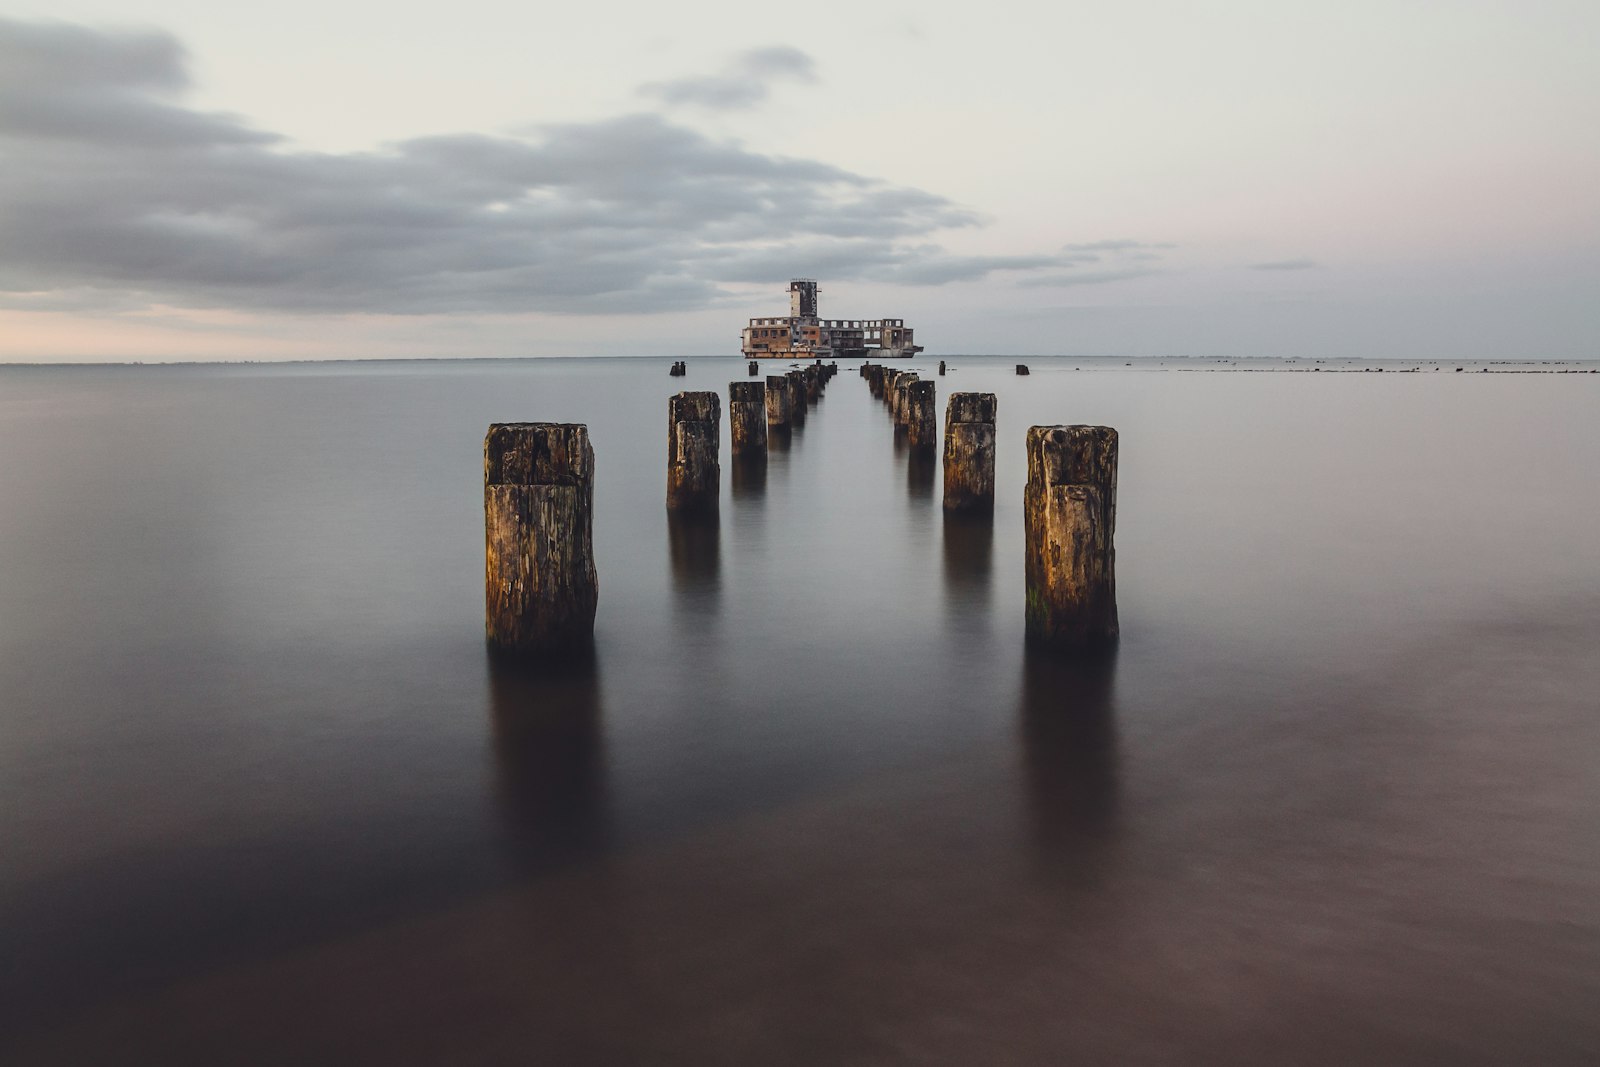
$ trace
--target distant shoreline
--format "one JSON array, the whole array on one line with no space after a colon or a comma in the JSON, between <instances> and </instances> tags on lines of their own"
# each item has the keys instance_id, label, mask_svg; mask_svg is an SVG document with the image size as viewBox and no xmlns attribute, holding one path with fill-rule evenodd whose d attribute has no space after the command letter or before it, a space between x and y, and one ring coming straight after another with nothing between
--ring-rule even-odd
<instances>
[{"instance_id":1,"label":"distant shoreline","mask_svg":"<svg viewBox=\"0 0 1600 1067\"><path fill-rule=\"evenodd\" d=\"M1527 360L1496 359L1420 360L1395 357L1337 357L1329 359L1294 357L1141 356L924 354L914 358L889 361L894 365L910 367L942 361L951 362L950 371L957 371L961 360L1004 362L1033 360L1084 364L1072 369L1098 371L1134 369L1142 371L1289 373L1454 373L1459 366L1462 372L1566 374L1600 373L1600 356L1591 359ZM321 367L441 364L462 365L495 365L573 361L649 362L714 361L743 365L747 361L740 355L671 355L656 355L453 357L446 356L272 360L224 360L16 361L0 362L0 369L175 368L193 367L222 368ZM811 360L769 360L774 366L807 363Z\"/></svg>"}]
</instances>

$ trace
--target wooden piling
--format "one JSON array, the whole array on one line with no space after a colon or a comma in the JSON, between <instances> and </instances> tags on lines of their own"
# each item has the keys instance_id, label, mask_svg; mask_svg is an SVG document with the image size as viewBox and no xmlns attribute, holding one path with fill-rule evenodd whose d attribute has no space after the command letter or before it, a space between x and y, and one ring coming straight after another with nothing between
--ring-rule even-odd
<instances>
[{"instance_id":1,"label":"wooden piling","mask_svg":"<svg viewBox=\"0 0 1600 1067\"><path fill-rule=\"evenodd\" d=\"M891 403L891 413L894 423L898 426L906 426L909 413L909 391L913 383L919 380L919 375L914 372L902 372L896 376Z\"/></svg>"},{"instance_id":2,"label":"wooden piling","mask_svg":"<svg viewBox=\"0 0 1600 1067\"><path fill-rule=\"evenodd\" d=\"M767 422L770 430L780 427L787 429L791 424L791 415L790 390L786 377L779 375L766 377L765 401Z\"/></svg>"},{"instance_id":3,"label":"wooden piling","mask_svg":"<svg viewBox=\"0 0 1600 1067\"><path fill-rule=\"evenodd\" d=\"M1030 643L1069 650L1115 641L1119 631L1115 589L1114 535L1118 446L1118 433L1108 426L1031 426L1026 435L1028 478L1024 496L1026 601L1026 631Z\"/></svg>"},{"instance_id":4,"label":"wooden piling","mask_svg":"<svg viewBox=\"0 0 1600 1067\"><path fill-rule=\"evenodd\" d=\"M1015 370L1016 375L1022 376L1023 375L1029 375L1030 373L1028 366L1024 364L1017 364Z\"/></svg>"},{"instance_id":5,"label":"wooden piling","mask_svg":"<svg viewBox=\"0 0 1600 1067\"><path fill-rule=\"evenodd\" d=\"M785 379L788 384L790 403L790 426L795 427L805 426L807 415L807 391L803 372L796 370L785 373Z\"/></svg>"},{"instance_id":6,"label":"wooden piling","mask_svg":"<svg viewBox=\"0 0 1600 1067\"><path fill-rule=\"evenodd\" d=\"M669 399L669 423L667 477L667 506L674 509L693 510L713 510L717 508L720 489L720 399L715 392L681 392Z\"/></svg>"},{"instance_id":7,"label":"wooden piling","mask_svg":"<svg viewBox=\"0 0 1600 1067\"><path fill-rule=\"evenodd\" d=\"M748 361L748 374L751 376L757 376L759 371L759 363L755 360Z\"/></svg>"},{"instance_id":8,"label":"wooden piling","mask_svg":"<svg viewBox=\"0 0 1600 1067\"><path fill-rule=\"evenodd\" d=\"M938 376L946 376L946 361L940 359L938 366Z\"/></svg>"},{"instance_id":9,"label":"wooden piling","mask_svg":"<svg viewBox=\"0 0 1600 1067\"><path fill-rule=\"evenodd\" d=\"M486 638L496 651L529 654L580 649L592 641L597 601L597 575L593 555L592 519L594 452L583 424L516 423L491 425L484 441L486 564Z\"/></svg>"},{"instance_id":10,"label":"wooden piling","mask_svg":"<svg viewBox=\"0 0 1600 1067\"><path fill-rule=\"evenodd\" d=\"M736 454L765 454L767 449L767 413L766 388L763 382L730 382L729 416L732 450Z\"/></svg>"},{"instance_id":11,"label":"wooden piling","mask_svg":"<svg viewBox=\"0 0 1600 1067\"><path fill-rule=\"evenodd\" d=\"M943 461L944 480L943 505L946 512L987 512L993 509L995 482L995 446L997 399L994 393L957 392L950 394L945 417Z\"/></svg>"},{"instance_id":12,"label":"wooden piling","mask_svg":"<svg viewBox=\"0 0 1600 1067\"><path fill-rule=\"evenodd\" d=\"M804 378L808 402L814 404L820 397L823 389L822 370L820 358L817 363L807 367L804 372Z\"/></svg>"},{"instance_id":13,"label":"wooden piling","mask_svg":"<svg viewBox=\"0 0 1600 1067\"><path fill-rule=\"evenodd\" d=\"M938 430L936 407L935 383L930 380L916 379L906 387L904 421L907 428L908 443L913 450L935 451L938 444Z\"/></svg>"}]
</instances>

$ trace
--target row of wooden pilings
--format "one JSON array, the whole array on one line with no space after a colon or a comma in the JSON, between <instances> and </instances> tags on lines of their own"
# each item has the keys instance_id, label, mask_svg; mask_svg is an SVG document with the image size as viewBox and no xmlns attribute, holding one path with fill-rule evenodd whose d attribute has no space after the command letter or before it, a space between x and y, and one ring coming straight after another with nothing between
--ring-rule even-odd
<instances>
[{"instance_id":1,"label":"row of wooden pilings","mask_svg":"<svg viewBox=\"0 0 1600 1067\"><path fill-rule=\"evenodd\" d=\"M560 655L591 642L599 592L592 536L594 452L583 424L513 423L491 425L484 441L486 560L486 635L495 651L531 655ZM1114 564L1114 535L1118 440L1116 430L1099 426L1033 426L1026 433L1028 477L1024 495L1027 636L1031 642L1064 650L1104 645L1118 636ZM668 400L667 507L678 512L715 510L720 492L720 396L708 391L679 393ZM948 398L944 431L944 507L948 513L993 513L997 400L994 393L957 393ZM772 435L788 433L819 398L838 367L819 363L758 382L729 383L730 434L735 455L764 457ZM910 373L867 363L860 369L874 395L885 400L912 448L931 452L938 446L934 384Z\"/></svg>"},{"instance_id":2,"label":"row of wooden pilings","mask_svg":"<svg viewBox=\"0 0 1600 1067\"><path fill-rule=\"evenodd\" d=\"M720 397L713 391L682 392L669 399L667 507L674 510L707 511L718 508L720 491ZM732 452L739 457L765 456L771 437L788 434L792 428L805 425L808 407L815 405L838 370L837 362L825 365L819 361L804 368L765 378L765 382L736 381L729 383L729 420Z\"/></svg>"},{"instance_id":3,"label":"row of wooden pilings","mask_svg":"<svg viewBox=\"0 0 1600 1067\"><path fill-rule=\"evenodd\" d=\"M1118 433L1108 426L1030 426L1025 442L1029 473L1024 495L1026 603L1027 635L1032 642L1055 647L1080 648L1111 642L1120 634L1115 591L1114 529L1118 450ZM994 393L953 392L946 404L943 439L943 506L947 513L992 512L994 506L997 399ZM884 400L898 433L904 431L909 449L931 451L937 446L935 384L916 373L868 363L859 369L874 396Z\"/></svg>"}]
</instances>

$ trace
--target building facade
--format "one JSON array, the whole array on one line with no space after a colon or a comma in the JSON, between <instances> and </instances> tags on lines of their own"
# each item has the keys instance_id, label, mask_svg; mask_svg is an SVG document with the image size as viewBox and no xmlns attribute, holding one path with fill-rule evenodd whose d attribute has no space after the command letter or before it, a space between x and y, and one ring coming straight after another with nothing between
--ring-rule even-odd
<instances>
[{"instance_id":1,"label":"building facade","mask_svg":"<svg viewBox=\"0 0 1600 1067\"><path fill-rule=\"evenodd\" d=\"M820 318L818 312L818 283L812 279L794 279L789 284L790 314L784 317L752 318L741 334L741 349L745 358L811 359L816 358L909 357L923 350L914 343L913 332L901 319L853 320L830 320Z\"/></svg>"}]
</instances>

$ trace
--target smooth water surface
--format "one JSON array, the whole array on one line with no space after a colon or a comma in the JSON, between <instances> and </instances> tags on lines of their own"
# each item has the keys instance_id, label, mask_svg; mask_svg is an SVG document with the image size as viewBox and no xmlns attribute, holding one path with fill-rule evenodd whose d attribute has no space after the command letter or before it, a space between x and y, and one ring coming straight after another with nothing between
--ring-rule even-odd
<instances>
[{"instance_id":1,"label":"smooth water surface","mask_svg":"<svg viewBox=\"0 0 1600 1067\"><path fill-rule=\"evenodd\" d=\"M851 363L765 467L725 463L717 520L673 523L664 508L666 396L743 379L742 361L694 358L680 380L659 360L0 369L0 1062L1039 1063L1594 1063L1600 1044L1600 375L1200 373L1034 359L1024 378L1005 359L956 359L937 389L999 393L999 493L993 521L944 521L937 463L908 454ZM537 673L492 666L483 647L482 435L491 421L585 421L596 446L597 663ZM1023 654L1021 440L1030 423L1105 422L1122 432L1117 541L1122 643L1106 661L1064 664Z\"/></svg>"}]
</instances>

